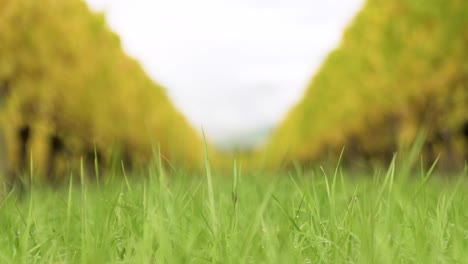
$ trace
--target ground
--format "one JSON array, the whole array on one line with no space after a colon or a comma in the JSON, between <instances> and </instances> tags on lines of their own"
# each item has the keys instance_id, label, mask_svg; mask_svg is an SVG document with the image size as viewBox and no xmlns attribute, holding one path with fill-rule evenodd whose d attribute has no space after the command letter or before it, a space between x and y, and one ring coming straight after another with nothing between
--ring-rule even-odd
<instances>
[{"instance_id":1,"label":"ground","mask_svg":"<svg viewBox=\"0 0 468 264\"><path fill-rule=\"evenodd\" d=\"M372 175L350 174L345 169L323 168L288 171L280 173L247 173L236 169L227 174L214 171L196 175L181 172L150 169L144 172L115 177L108 175L96 182L77 174L70 183L61 187L32 186L22 194L17 191L6 192L0 203L0 263L7 263L414 263L468 263L468 205L466 201L468 184L466 171L453 176L434 173L428 170L408 173L394 164L387 170L377 171Z\"/></svg>"}]
</instances>

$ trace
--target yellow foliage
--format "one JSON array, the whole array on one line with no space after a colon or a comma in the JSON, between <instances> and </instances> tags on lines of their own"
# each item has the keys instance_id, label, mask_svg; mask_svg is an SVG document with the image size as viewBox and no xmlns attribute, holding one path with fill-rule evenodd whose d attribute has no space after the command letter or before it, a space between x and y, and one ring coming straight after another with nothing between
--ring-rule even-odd
<instances>
[{"instance_id":1,"label":"yellow foliage","mask_svg":"<svg viewBox=\"0 0 468 264\"><path fill-rule=\"evenodd\" d=\"M275 164L284 159L307 162L319 159L331 151L338 154L345 145L352 157L358 155L368 158L385 159L398 149L406 148L415 138L422 124L430 126L424 154L432 160L440 152L444 161L461 164L468 158L468 136L466 131L468 123L468 2L464 0L441 1L435 0L369 0L345 32L340 46L328 56L320 70L312 80L305 96L293 109L277 130L264 150Z\"/></svg>"},{"instance_id":2,"label":"yellow foliage","mask_svg":"<svg viewBox=\"0 0 468 264\"><path fill-rule=\"evenodd\" d=\"M38 175L50 175L79 166L80 158L93 160L95 151L104 166L117 151L128 164L135 166L147 163L152 157L154 147L160 144L162 153L170 162L179 163L189 166L197 166L200 156L203 152L200 137L188 124L184 117L174 108L162 87L151 80L138 63L124 54L118 37L108 29L103 15L92 13L82 0L56 0L30 1L24 0L0 0L0 122L7 150L9 173L16 174L30 162L31 157ZM19 140L23 129L27 134L24 140Z\"/></svg>"}]
</instances>

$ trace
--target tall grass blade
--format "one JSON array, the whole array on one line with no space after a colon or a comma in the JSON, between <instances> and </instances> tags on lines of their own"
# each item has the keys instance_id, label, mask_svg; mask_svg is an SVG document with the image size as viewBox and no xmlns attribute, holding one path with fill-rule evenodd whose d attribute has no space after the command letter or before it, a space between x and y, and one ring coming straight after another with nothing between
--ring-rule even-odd
<instances>
[{"instance_id":1,"label":"tall grass blade","mask_svg":"<svg viewBox=\"0 0 468 264\"><path fill-rule=\"evenodd\" d=\"M97 153L96 144L94 144L94 165L96 181L98 186L99 189L100 187L100 183L99 166L99 162Z\"/></svg>"},{"instance_id":2,"label":"tall grass blade","mask_svg":"<svg viewBox=\"0 0 468 264\"><path fill-rule=\"evenodd\" d=\"M295 221L295 219L289 215L278 200L273 194L272 197L272 198L283 213L289 220L294 227L298 232L301 232L301 228L299 227Z\"/></svg>"},{"instance_id":3,"label":"tall grass blade","mask_svg":"<svg viewBox=\"0 0 468 264\"><path fill-rule=\"evenodd\" d=\"M127 188L128 191L131 191L131 187L128 179L125 167L123 160L121 160L121 167L122 171L125 181Z\"/></svg>"},{"instance_id":4,"label":"tall grass blade","mask_svg":"<svg viewBox=\"0 0 468 264\"><path fill-rule=\"evenodd\" d=\"M213 187L212 179L211 166L208 153L208 148L205 134L203 131L204 150L204 154L205 172L207 180L209 200L209 206L211 221L211 223L214 235L217 236L217 220L215 207L215 203Z\"/></svg>"}]
</instances>

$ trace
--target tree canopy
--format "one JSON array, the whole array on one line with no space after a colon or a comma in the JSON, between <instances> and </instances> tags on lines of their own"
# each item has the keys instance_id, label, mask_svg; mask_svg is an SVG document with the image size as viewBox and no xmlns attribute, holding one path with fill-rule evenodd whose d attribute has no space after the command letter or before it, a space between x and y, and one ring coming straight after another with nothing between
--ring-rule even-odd
<instances>
[{"instance_id":1,"label":"tree canopy","mask_svg":"<svg viewBox=\"0 0 468 264\"><path fill-rule=\"evenodd\" d=\"M171 162L192 166L196 166L202 151L202 143L198 134L172 104L163 88L148 77L138 62L124 54L119 38L107 26L103 15L91 12L82 0L59 1L55 0L34 1L1 0L0 7L0 122L6 142L10 170L18 170L22 148L18 142L19 132L24 126L28 128L27 154L34 162L37 170L44 170L53 158L54 167L74 167L83 156L99 155L103 163L110 160L116 149L129 164L136 165L143 164L152 158L154 148L160 145L161 153ZM51 157L55 145L60 145L61 157Z\"/></svg>"},{"instance_id":2,"label":"tree canopy","mask_svg":"<svg viewBox=\"0 0 468 264\"><path fill-rule=\"evenodd\" d=\"M429 128L423 154L433 161L439 153L444 161L463 163L468 157L467 113L468 97L468 3L464 0L441 1L437 0L367 0L363 8L345 31L340 45L327 57L318 73L312 79L303 98L292 110L278 128L264 149L273 165L283 160L306 162L317 160L332 153L336 155L345 146L350 156L385 160L397 150L406 148L415 138L421 127Z\"/></svg>"}]
</instances>

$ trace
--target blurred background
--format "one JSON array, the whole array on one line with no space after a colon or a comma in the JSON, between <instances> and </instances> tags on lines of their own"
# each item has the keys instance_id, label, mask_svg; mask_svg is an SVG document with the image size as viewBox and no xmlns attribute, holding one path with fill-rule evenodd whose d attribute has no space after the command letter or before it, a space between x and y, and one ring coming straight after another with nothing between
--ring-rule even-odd
<instances>
[{"instance_id":1,"label":"blurred background","mask_svg":"<svg viewBox=\"0 0 468 264\"><path fill-rule=\"evenodd\" d=\"M174 103L185 114L196 129L203 128L208 138L222 148L253 148L266 139L270 131L281 121L292 106L302 97L311 76L319 67L328 53L338 45L343 31L363 4L362 0L309 1L305 0L281 1L222 1L210 0L192 1L188 0L160 1L86 0L94 10L104 12L111 27L121 38L125 50L140 61L151 77L163 84Z\"/></svg>"},{"instance_id":2,"label":"blurred background","mask_svg":"<svg viewBox=\"0 0 468 264\"><path fill-rule=\"evenodd\" d=\"M462 168L468 158L468 5L465 0L404 0L262 1L244 1L184 0L162 1L84 0L54 1L1 0L0 6L0 164L4 175L13 178L32 167L43 177L52 178L79 167L84 160L91 172L98 163L103 169L122 163L129 168L137 168L149 163L160 152L167 163L198 169L203 159L203 130L214 159L222 165L228 152L243 151L251 163L283 168L297 162L304 165L337 159L342 150L346 149L345 163L350 166L387 164L397 152L404 153L412 149L417 138L422 140L418 150L424 163L429 165L437 159L445 169Z\"/></svg>"}]
</instances>

